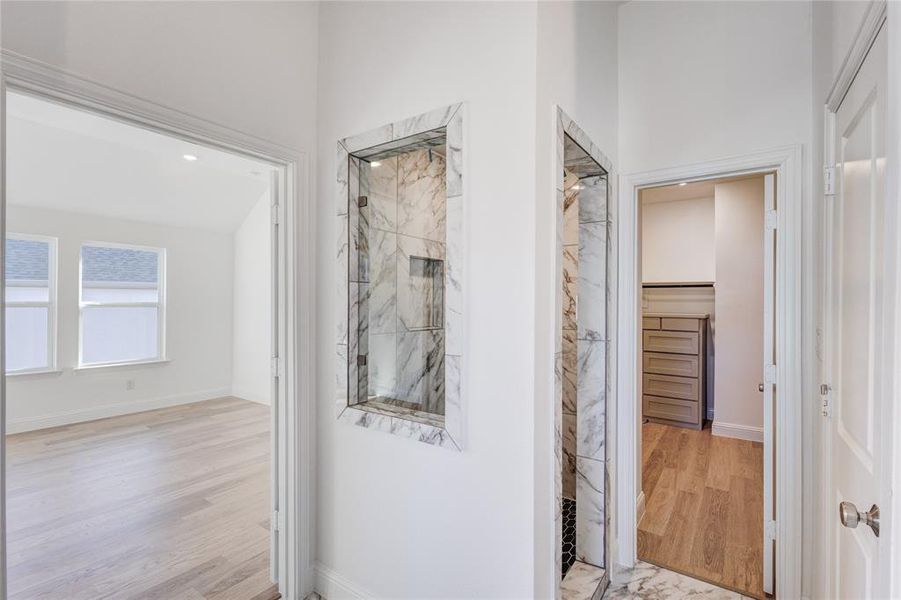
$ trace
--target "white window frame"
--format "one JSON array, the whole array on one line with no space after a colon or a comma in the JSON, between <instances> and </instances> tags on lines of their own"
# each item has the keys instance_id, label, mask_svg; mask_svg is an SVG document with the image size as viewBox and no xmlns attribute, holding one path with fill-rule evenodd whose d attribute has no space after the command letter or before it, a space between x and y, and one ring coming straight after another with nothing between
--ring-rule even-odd
<instances>
[{"instance_id":1,"label":"white window frame","mask_svg":"<svg viewBox=\"0 0 901 600\"><path fill-rule=\"evenodd\" d=\"M77 369L90 369L128 365L168 362L166 346L166 282L167 278L166 269L166 248L109 242L83 241L79 246L78 291L79 314L78 325L78 364ZM154 302L84 302L83 297L83 256L82 249L87 246L133 250L156 253L158 262L158 300ZM127 307L131 308L146 307L152 307L158 310L157 344L158 351L156 357L125 361L113 361L98 363L85 363L83 359L84 326L83 322L84 309L96 307Z\"/></svg>"},{"instance_id":2,"label":"white window frame","mask_svg":"<svg viewBox=\"0 0 901 600\"><path fill-rule=\"evenodd\" d=\"M4 294L3 300L4 313L6 308L48 308L47 345L47 365L43 367L13 370L4 372L8 376L57 372L57 287L58 238L42 235L14 233L6 233L6 240L33 241L47 243L49 248L48 267L48 301L13 301L7 302ZM5 286L10 287L8 281Z\"/></svg>"}]
</instances>

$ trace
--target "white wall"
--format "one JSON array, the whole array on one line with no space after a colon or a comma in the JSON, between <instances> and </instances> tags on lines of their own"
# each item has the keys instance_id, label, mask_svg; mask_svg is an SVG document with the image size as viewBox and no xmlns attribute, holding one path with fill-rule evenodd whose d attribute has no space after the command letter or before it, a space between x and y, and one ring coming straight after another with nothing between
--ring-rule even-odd
<instances>
[{"instance_id":1,"label":"white wall","mask_svg":"<svg viewBox=\"0 0 901 600\"><path fill-rule=\"evenodd\" d=\"M232 394L244 399L264 404L271 404L271 341L272 321L271 228L270 195L267 191L256 203L234 235L234 264Z\"/></svg>"},{"instance_id":2,"label":"white wall","mask_svg":"<svg viewBox=\"0 0 901 600\"><path fill-rule=\"evenodd\" d=\"M642 283L663 282L714 282L716 272L716 251L714 241L714 197L674 201L642 202L641 215L641 237Z\"/></svg>"},{"instance_id":3,"label":"white wall","mask_svg":"<svg viewBox=\"0 0 901 600\"><path fill-rule=\"evenodd\" d=\"M12 206L7 206L7 229L12 232L47 235L58 238L58 364L62 374L16 376L7 378L7 428L12 432L150 409L161 406L229 395L231 385L231 350L233 245L231 235L192 229L174 228L43 209ZM75 372L71 369L77 364L78 322L78 271L80 244L84 241L116 242L165 248L167 252L167 356L172 362L167 364L102 369ZM134 389L125 389L128 380L134 381Z\"/></svg>"},{"instance_id":4,"label":"white wall","mask_svg":"<svg viewBox=\"0 0 901 600\"><path fill-rule=\"evenodd\" d=\"M762 395L757 388L762 380L763 343L764 221L764 177L755 178L717 184L715 188L716 212L715 242L716 250L716 281L715 302L716 324L716 366L715 387L716 407L713 433L736 437L745 432L749 439L762 441L763 411Z\"/></svg>"},{"instance_id":5,"label":"white wall","mask_svg":"<svg viewBox=\"0 0 901 600\"><path fill-rule=\"evenodd\" d=\"M320 7L319 130L319 195L325 208L319 213L318 306L325 307L320 318L318 376L318 559L323 573L335 573L377 597L531 597L533 589L532 462L534 381L526 375L533 370L534 222L534 180L511 175L534 169L535 5L512 3L362 3L325 3ZM459 453L336 421L335 409L335 328L332 310L335 285L335 144L338 139L457 101L466 101L464 186L466 254L464 277L468 339L464 352L463 395L468 411L466 451Z\"/></svg>"},{"instance_id":6,"label":"white wall","mask_svg":"<svg viewBox=\"0 0 901 600\"><path fill-rule=\"evenodd\" d=\"M535 597L553 597L556 579L553 564L556 543L553 516L558 507L554 505L554 385L553 367L556 329L555 293L556 243L554 228L556 219L555 172L556 116L553 105L559 105L610 159L618 172L617 5L611 2L539 2L537 8L536 145L535 181L536 187L535 253L535 321L536 325L534 374L535 378L534 515Z\"/></svg>"}]
</instances>

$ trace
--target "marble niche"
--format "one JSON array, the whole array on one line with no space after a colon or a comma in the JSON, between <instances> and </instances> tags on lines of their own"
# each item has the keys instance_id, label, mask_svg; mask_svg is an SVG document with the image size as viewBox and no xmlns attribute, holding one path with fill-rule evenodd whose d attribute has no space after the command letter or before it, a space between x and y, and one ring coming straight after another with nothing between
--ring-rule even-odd
<instances>
[{"instance_id":1,"label":"marble niche","mask_svg":"<svg viewBox=\"0 0 901 600\"><path fill-rule=\"evenodd\" d=\"M463 446L462 366L463 326L462 240L463 236L463 106L457 103L338 142L338 255L337 408L339 420L459 451Z\"/></svg>"},{"instance_id":2,"label":"marble niche","mask_svg":"<svg viewBox=\"0 0 901 600\"><path fill-rule=\"evenodd\" d=\"M555 359L557 398L555 403L556 477L556 502L555 526L557 533L556 564L559 581L558 598L589 598L602 593L608 583L606 574L609 470L606 449L608 391L612 388L613 369L609 366L611 333L608 327L608 312L612 310L611 275L614 263L610 238L612 219L608 198L613 196L613 175L610 161L563 111L558 109L557 132L557 250L558 332Z\"/></svg>"}]
</instances>

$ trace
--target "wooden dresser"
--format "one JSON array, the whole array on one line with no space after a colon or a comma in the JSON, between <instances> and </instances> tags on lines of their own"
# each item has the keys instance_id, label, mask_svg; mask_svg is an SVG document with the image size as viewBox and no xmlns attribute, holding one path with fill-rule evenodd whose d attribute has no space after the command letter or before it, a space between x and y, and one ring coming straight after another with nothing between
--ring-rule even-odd
<instances>
[{"instance_id":1,"label":"wooden dresser","mask_svg":"<svg viewBox=\"0 0 901 600\"><path fill-rule=\"evenodd\" d=\"M642 325L642 400L643 416L652 421L673 425L701 429L706 413L706 351L708 315L644 313Z\"/></svg>"}]
</instances>

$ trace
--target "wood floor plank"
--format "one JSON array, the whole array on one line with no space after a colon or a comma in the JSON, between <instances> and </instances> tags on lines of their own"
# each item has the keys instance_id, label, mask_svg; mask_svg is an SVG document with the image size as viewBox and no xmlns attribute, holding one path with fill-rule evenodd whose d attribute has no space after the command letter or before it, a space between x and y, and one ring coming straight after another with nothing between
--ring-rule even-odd
<instances>
[{"instance_id":1,"label":"wood floor plank","mask_svg":"<svg viewBox=\"0 0 901 600\"><path fill-rule=\"evenodd\" d=\"M649 423L643 425L642 446L643 461L642 482L645 495L645 513L638 527L638 555L642 560L732 589L748 596L762 598L762 548L763 472L762 445L754 442L712 436L709 429L697 431Z\"/></svg>"},{"instance_id":2,"label":"wood floor plank","mask_svg":"<svg viewBox=\"0 0 901 600\"><path fill-rule=\"evenodd\" d=\"M7 444L9 600L73 600L126 599L205 600L227 598L270 600L279 596L269 577L269 530L270 408L235 398L221 399L8 436Z\"/></svg>"}]
</instances>

